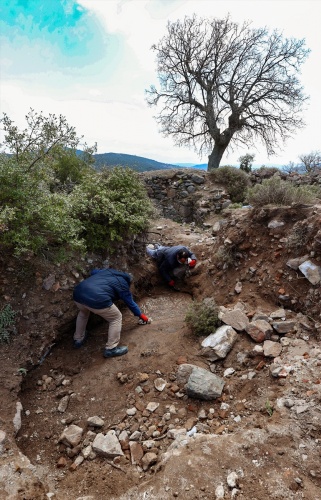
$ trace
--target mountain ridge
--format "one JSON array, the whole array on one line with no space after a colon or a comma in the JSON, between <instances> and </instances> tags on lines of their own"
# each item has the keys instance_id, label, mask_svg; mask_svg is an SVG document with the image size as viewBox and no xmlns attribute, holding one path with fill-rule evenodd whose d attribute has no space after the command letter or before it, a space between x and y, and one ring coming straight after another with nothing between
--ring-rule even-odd
<instances>
[{"instance_id":1,"label":"mountain ridge","mask_svg":"<svg viewBox=\"0 0 321 500\"><path fill-rule=\"evenodd\" d=\"M99 170L104 167L107 168L113 168L118 166L123 167L128 167L138 172L141 172L157 170L165 170L181 168L181 169L190 168L201 170L207 170L207 163L195 164L191 162L184 162L171 163L159 162L149 158L121 153L108 152L110 153L106 153L94 154L93 156L95 160L95 168ZM264 166L270 167L282 168L282 165L269 163ZM253 170L263 166L257 163L252 165ZM239 165L233 164L229 164L230 166L239 167Z\"/></svg>"},{"instance_id":2,"label":"mountain ridge","mask_svg":"<svg viewBox=\"0 0 321 500\"><path fill-rule=\"evenodd\" d=\"M95 167L99 170L104 167L108 168L112 168L118 166L124 167L128 167L139 172L157 170L166 170L174 168L178 168L178 166L173 164L159 162L148 158L142 157L136 155L132 155L117 153L109 152L111 153L95 154L93 155L95 159Z\"/></svg>"}]
</instances>

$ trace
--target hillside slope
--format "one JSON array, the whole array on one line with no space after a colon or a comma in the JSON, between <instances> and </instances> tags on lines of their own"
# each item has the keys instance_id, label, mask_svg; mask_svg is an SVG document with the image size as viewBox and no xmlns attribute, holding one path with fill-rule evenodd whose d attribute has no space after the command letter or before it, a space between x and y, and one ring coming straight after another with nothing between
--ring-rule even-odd
<instances>
[{"instance_id":1,"label":"hillside slope","mask_svg":"<svg viewBox=\"0 0 321 500\"><path fill-rule=\"evenodd\" d=\"M105 167L110 168L118 166L124 167L128 167L138 172L139 172L177 168L177 166L172 165L163 163L150 159L138 156L125 154L115 153L105 153L101 154L94 154L95 162L95 167L98 169Z\"/></svg>"}]
</instances>

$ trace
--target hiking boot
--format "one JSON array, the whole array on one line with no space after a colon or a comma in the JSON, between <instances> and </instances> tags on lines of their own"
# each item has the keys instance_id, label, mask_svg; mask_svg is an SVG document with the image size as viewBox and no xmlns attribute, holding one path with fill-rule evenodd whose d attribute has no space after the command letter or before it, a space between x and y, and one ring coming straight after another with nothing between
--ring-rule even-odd
<instances>
[{"instance_id":1,"label":"hiking boot","mask_svg":"<svg viewBox=\"0 0 321 500\"><path fill-rule=\"evenodd\" d=\"M128 352L128 348L127 346L123 346L121 347L117 346L112 349L109 349L105 348L103 356L106 358L117 356L120 356L125 354Z\"/></svg>"},{"instance_id":2,"label":"hiking boot","mask_svg":"<svg viewBox=\"0 0 321 500\"><path fill-rule=\"evenodd\" d=\"M88 332L86 329L83 339L79 340L75 340L74 338L73 343L73 347L76 349L81 348L85 342L88 336Z\"/></svg>"}]
</instances>

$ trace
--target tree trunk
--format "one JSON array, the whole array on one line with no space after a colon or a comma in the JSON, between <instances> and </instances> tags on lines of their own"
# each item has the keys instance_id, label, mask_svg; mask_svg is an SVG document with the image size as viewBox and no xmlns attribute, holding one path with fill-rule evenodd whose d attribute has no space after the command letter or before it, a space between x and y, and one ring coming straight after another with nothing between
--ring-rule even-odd
<instances>
[{"instance_id":1,"label":"tree trunk","mask_svg":"<svg viewBox=\"0 0 321 500\"><path fill-rule=\"evenodd\" d=\"M208 169L206 170L210 171L215 169L219 167L221 160L227 146L228 145L219 145L215 144L215 145L212 152L208 157Z\"/></svg>"}]
</instances>

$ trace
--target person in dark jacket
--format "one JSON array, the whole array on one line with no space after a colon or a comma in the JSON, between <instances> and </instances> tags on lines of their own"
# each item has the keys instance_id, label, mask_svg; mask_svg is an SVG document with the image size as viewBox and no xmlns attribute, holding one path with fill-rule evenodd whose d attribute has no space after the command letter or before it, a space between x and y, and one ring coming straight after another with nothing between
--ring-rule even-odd
<instances>
[{"instance_id":1,"label":"person in dark jacket","mask_svg":"<svg viewBox=\"0 0 321 500\"><path fill-rule=\"evenodd\" d=\"M175 278L182 278L188 269L194 268L197 262L196 256L186 247L182 245L172 246L164 246L156 244L153 249L151 245L146 246L147 254L156 260L157 266L160 273L165 282L171 287L175 287Z\"/></svg>"},{"instance_id":2,"label":"person in dark jacket","mask_svg":"<svg viewBox=\"0 0 321 500\"><path fill-rule=\"evenodd\" d=\"M118 346L120 338L122 323L122 314L114 303L117 300L121 299L127 306L135 316L139 317L141 324L146 324L150 322L147 316L143 314L137 304L136 304L130 291L130 286L132 279L128 273L122 272L111 268L106 269L93 270L91 276L81 282L74 287L73 298L79 310L76 322L76 329L74 335L74 348L80 348L86 340L87 334L86 327L91 312L100 316L109 323L108 336L108 340L104 350L104 357L120 356L128 352L127 346Z\"/></svg>"}]
</instances>

